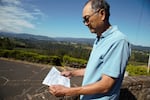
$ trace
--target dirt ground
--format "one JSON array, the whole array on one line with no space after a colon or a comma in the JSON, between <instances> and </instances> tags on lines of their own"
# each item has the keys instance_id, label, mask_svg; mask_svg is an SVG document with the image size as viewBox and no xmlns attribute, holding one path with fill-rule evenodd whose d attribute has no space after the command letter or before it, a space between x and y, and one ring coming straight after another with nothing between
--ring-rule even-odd
<instances>
[{"instance_id":1,"label":"dirt ground","mask_svg":"<svg viewBox=\"0 0 150 100\"><path fill-rule=\"evenodd\" d=\"M78 96L72 97L61 97L57 98L57 97L51 95L48 91L48 87L42 84L42 82L44 78L47 74L51 68L53 66L48 65L36 64L23 61L12 60L8 59L0 58L0 100L77 100L79 99ZM71 78L71 85L73 86L77 86L81 85L82 79L82 77L73 77L75 78ZM60 71L65 70L74 70L74 69L66 67L65 68L60 66L54 66L60 70Z\"/></svg>"}]
</instances>

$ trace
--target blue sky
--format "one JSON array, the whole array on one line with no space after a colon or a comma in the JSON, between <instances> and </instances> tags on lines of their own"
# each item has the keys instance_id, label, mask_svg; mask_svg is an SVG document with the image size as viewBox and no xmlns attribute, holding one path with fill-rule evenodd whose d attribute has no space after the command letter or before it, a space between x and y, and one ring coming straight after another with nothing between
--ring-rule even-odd
<instances>
[{"instance_id":1,"label":"blue sky","mask_svg":"<svg viewBox=\"0 0 150 100\"><path fill-rule=\"evenodd\" d=\"M21 33L27 33L37 35L42 35L52 37L65 37L86 38L95 38L95 34L91 34L89 30L82 22L82 9L84 5L87 0L0 0L0 31L7 31ZM117 25L122 32L127 35L129 39L133 44L145 46L149 46L150 48L150 20L149 22L150 16L150 0L107 0L109 3L111 8L110 12L111 14L110 19L110 23L113 25Z\"/></svg>"}]
</instances>

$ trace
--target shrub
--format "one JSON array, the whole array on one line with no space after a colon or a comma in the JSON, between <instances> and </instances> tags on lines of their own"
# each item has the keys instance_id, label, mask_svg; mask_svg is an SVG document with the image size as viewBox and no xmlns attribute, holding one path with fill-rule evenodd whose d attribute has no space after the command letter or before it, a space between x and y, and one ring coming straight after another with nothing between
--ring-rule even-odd
<instances>
[{"instance_id":1,"label":"shrub","mask_svg":"<svg viewBox=\"0 0 150 100\"><path fill-rule=\"evenodd\" d=\"M66 55L64 56L63 57L63 64L66 65L70 66L71 67L77 67L78 68L85 67L87 62L86 60L82 59L74 58Z\"/></svg>"},{"instance_id":2,"label":"shrub","mask_svg":"<svg viewBox=\"0 0 150 100\"><path fill-rule=\"evenodd\" d=\"M128 71L130 76L144 75L150 75L150 73L147 73L147 68L144 66L134 66L130 64L131 65L128 65L126 69L127 71L127 73Z\"/></svg>"},{"instance_id":3,"label":"shrub","mask_svg":"<svg viewBox=\"0 0 150 100\"><path fill-rule=\"evenodd\" d=\"M50 64L60 66L61 65L61 61L60 57L56 56L51 56L41 55L37 53L29 52L21 50L0 50L0 57L12 58L16 59L23 60L31 62L41 63L46 64Z\"/></svg>"}]
</instances>

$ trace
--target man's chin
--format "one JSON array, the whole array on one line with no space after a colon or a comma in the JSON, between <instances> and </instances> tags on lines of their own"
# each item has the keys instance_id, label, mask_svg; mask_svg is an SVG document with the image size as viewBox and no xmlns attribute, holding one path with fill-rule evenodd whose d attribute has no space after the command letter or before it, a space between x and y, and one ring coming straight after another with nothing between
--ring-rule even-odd
<instances>
[{"instance_id":1,"label":"man's chin","mask_svg":"<svg viewBox=\"0 0 150 100\"><path fill-rule=\"evenodd\" d=\"M91 34L92 33L96 33L96 31L94 29L90 29Z\"/></svg>"}]
</instances>

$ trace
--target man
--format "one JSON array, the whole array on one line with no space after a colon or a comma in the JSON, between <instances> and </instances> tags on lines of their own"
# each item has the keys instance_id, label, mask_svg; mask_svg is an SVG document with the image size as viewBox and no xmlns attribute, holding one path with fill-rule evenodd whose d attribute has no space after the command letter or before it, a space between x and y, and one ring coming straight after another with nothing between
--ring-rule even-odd
<instances>
[{"instance_id":1,"label":"man","mask_svg":"<svg viewBox=\"0 0 150 100\"><path fill-rule=\"evenodd\" d=\"M130 54L130 46L125 36L120 32L116 26L112 26L109 22L109 14L110 16L109 9L109 4L104 0L89 0L84 7L83 11L83 15L84 23L89 29L92 33L96 33L97 37L94 43L92 52L91 52L89 60L86 68L73 71L68 71L62 72L62 76L63 75L67 77L78 76L84 76L83 82L81 87L74 87L68 88L61 85L57 85L51 86L49 88L50 93L56 96L64 96L81 95L80 98L82 100L118 100L119 98L120 89L122 81L124 76L125 70Z\"/></svg>"}]
</instances>

